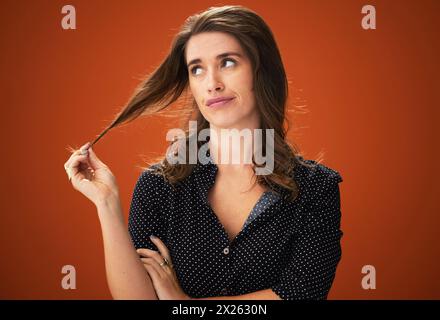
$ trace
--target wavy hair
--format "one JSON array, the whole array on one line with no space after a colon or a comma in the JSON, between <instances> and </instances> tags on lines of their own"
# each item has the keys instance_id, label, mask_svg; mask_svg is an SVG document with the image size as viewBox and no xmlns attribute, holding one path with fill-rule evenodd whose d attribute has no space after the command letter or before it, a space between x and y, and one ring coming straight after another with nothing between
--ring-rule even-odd
<instances>
[{"instance_id":1,"label":"wavy hair","mask_svg":"<svg viewBox=\"0 0 440 320\"><path fill-rule=\"evenodd\" d=\"M189 87L189 77L184 54L187 42L194 35L205 32L224 32L236 38L250 59L252 66L256 106L260 116L261 129L274 129L274 162L273 173L266 175L257 175L255 182L264 185L277 192L282 188L288 192L287 200L294 200L297 196L299 190L293 176L293 171L297 165L312 166L303 160L299 153L298 148L287 141L286 136L289 125L286 115L286 106L288 95L288 82L279 50L272 33L269 27L260 16L250 9L236 5L229 5L220 7L211 7L204 11L188 17L174 38L169 53L161 64L141 82L123 109L115 118L111 124L95 139L94 144L111 129L122 124L130 122L142 115L149 115L161 112L179 99ZM173 186L190 175L195 165L182 163L170 164L165 156L161 156L155 171L160 174ZM185 104L184 109L187 115L185 121L197 120L197 135L202 129L209 128L209 123L202 115L194 98ZM186 139L187 149L189 151L189 127L185 126ZM254 168L262 165L257 164L253 157ZM198 141L198 148L205 142ZM265 149L263 140L263 153Z\"/></svg>"}]
</instances>

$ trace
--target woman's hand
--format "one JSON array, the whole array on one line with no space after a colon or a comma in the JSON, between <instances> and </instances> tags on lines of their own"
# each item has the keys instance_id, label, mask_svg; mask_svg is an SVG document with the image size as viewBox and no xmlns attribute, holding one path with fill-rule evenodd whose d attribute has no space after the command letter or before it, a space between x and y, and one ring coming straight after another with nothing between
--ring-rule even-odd
<instances>
[{"instance_id":1,"label":"woman's hand","mask_svg":"<svg viewBox=\"0 0 440 320\"><path fill-rule=\"evenodd\" d=\"M136 251L142 256L141 260L149 275L152 280L155 290L159 300L188 300L192 299L188 295L184 293L179 283L175 272L173 266L169 252L164 243L157 237L151 237L152 242L156 245L160 252L144 248ZM160 265L164 263L164 258L168 259L168 264Z\"/></svg>"},{"instance_id":2,"label":"woman's hand","mask_svg":"<svg viewBox=\"0 0 440 320\"><path fill-rule=\"evenodd\" d=\"M96 155L90 146L90 143L87 143L78 150L72 150L72 154L64 165L67 174L74 188L83 194L97 206L102 203L110 199L119 199L119 189L115 177L110 170Z\"/></svg>"}]
</instances>

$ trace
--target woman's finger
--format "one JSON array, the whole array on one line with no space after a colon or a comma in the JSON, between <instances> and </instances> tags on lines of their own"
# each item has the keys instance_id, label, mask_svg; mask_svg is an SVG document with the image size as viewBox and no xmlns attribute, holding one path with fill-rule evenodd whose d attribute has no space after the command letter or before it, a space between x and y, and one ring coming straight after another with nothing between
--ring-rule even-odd
<instances>
[{"instance_id":1,"label":"woman's finger","mask_svg":"<svg viewBox=\"0 0 440 320\"><path fill-rule=\"evenodd\" d=\"M147 248L144 248L136 250L142 257L148 258L152 258L159 264L163 263L164 260L162 255L157 251L148 249Z\"/></svg>"},{"instance_id":2,"label":"woman's finger","mask_svg":"<svg viewBox=\"0 0 440 320\"><path fill-rule=\"evenodd\" d=\"M83 164L88 166L88 155L78 155L77 157L76 155L74 159L73 157L71 164L70 162L69 168L73 170L79 168L79 166Z\"/></svg>"},{"instance_id":3,"label":"woman's finger","mask_svg":"<svg viewBox=\"0 0 440 320\"><path fill-rule=\"evenodd\" d=\"M73 154L80 154L80 153L85 151L89 149L91 146L90 142L87 143L83 145L79 148L77 149L73 149L75 148L69 147L68 150Z\"/></svg>"},{"instance_id":4,"label":"woman's finger","mask_svg":"<svg viewBox=\"0 0 440 320\"><path fill-rule=\"evenodd\" d=\"M80 150L75 150L77 151L74 151L66 162L65 161L64 167L65 169L69 168L73 160L76 156L80 155Z\"/></svg>"},{"instance_id":5,"label":"woman's finger","mask_svg":"<svg viewBox=\"0 0 440 320\"><path fill-rule=\"evenodd\" d=\"M73 150L72 148L72 154L68 160L64 165L65 169L66 168L70 167L73 160L76 156L83 155L87 155L88 153L88 149L89 143L88 143L84 145L79 149L77 150Z\"/></svg>"},{"instance_id":6,"label":"woman's finger","mask_svg":"<svg viewBox=\"0 0 440 320\"><path fill-rule=\"evenodd\" d=\"M152 282L155 289L156 291L156 287L159 286L159 282L161 279L160 275L157 273L153 266L148 263L143 263L143 265L149 276Z\"/></svg>"},{"instance_id":7,"label":"woman's finger","mask_svg":"<svg viewBox=\"0 0 440 320\"><path fill-rule=\"evenodd\" d=\"M159 264L152 258L141 258L141 260L143 263L145 267L150 267L148 270L152 272L153 276L155 276L159 279L163 278L164 274L163 275L164 271L163 268L159 266Z\"/></svg>"},{"instance_id":8,"label":"woman's finger","mask_svg":"<svg viewBox=\"0 0 440 320\"><path fill-rule=\"evenodd\" d=\"M154 243L159 250L160 254L164 257L171 263L171 259L168 248L166 246L158 237L151 235L153 236L150 236L151 241Z\"/></svg>"},{"instance_id":9,"label":"woman's finger","mask_svg":"<svg viewBox=\"0 0 440 320\"><path fill-rule=\"evenodd\" d=\"M82 173L84 175L82 171L84 171L89 165L87 159L88 155L79 155L74 157L71 163L67 169L71 177L74 178L76 177L78 173Z\"/></svg>"}]
</instances>

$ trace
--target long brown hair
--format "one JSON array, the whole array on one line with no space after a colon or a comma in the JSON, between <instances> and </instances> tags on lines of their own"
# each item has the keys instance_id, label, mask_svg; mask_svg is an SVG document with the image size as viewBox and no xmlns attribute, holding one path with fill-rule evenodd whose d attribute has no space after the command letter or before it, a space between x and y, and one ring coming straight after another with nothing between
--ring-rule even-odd
<instances>
[{"instance_id":1,"label":"long brown hair","mask_svg":"<svg viewBox=\"0 0 440 320\"><path fill-rule=\"evenodd\" d=\"M273 172L268 175L257 175L255 181L276 191L281 187L289 193L287 199L294 200L298 194L298 186L293 177L293 171L298 164L307 165L299 155L298 147L289 144L286 138L289 123L286 117L286 105L288 94L288 83L279 50L271 30L261 17L250 9L240 6L232 6L212 7L207 10L188 17L181 28L174 38L168 55L155 71L148 75L137 88L127 104L110 125L95 139L94 144L111 129L122 124L130 122L142 115L148 115L160 112L178 100L188 89L189 85L188 72L185 59L185 47L191 36L204 32L223 32L233 36L237 39L250 59L252 65L256 106L260 113L261 129L274 129L274 165ZM181 181L191 174L194 164L171 164L167 161L166 156L161 156L157 172L162 175L173 185ZM189 114L185 121L197 120L197 135L202 129L209 128L209 124L198 109L197 102L193 99L186 104L186 110ZM187 149L189 140L189 128L185 126ZM199 147L205 142L198 142ZM253 158L254 166L262 166L255 163Z\"/></svg>"}]
</instances>

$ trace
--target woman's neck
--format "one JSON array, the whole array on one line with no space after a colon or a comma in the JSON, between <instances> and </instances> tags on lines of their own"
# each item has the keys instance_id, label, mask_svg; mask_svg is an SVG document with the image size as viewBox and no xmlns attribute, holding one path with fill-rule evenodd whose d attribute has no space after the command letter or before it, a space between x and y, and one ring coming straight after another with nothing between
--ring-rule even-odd
<instances>
[{"instance_id":1,"label":"woman's neck","mask_svg":"<svg viewBox=\"0 0 440 320\"><path fill-rule=\"evenodd\" d=\"M217 166L221 174L228 173L235 173L252 170L253 165L252 160L254 145L254 138L255 130L259 127L255 124L250 125L240 128L220 128L210 124L210 138L209 143L210 155L212 159Z\"/></svg>"}]
</instances>

